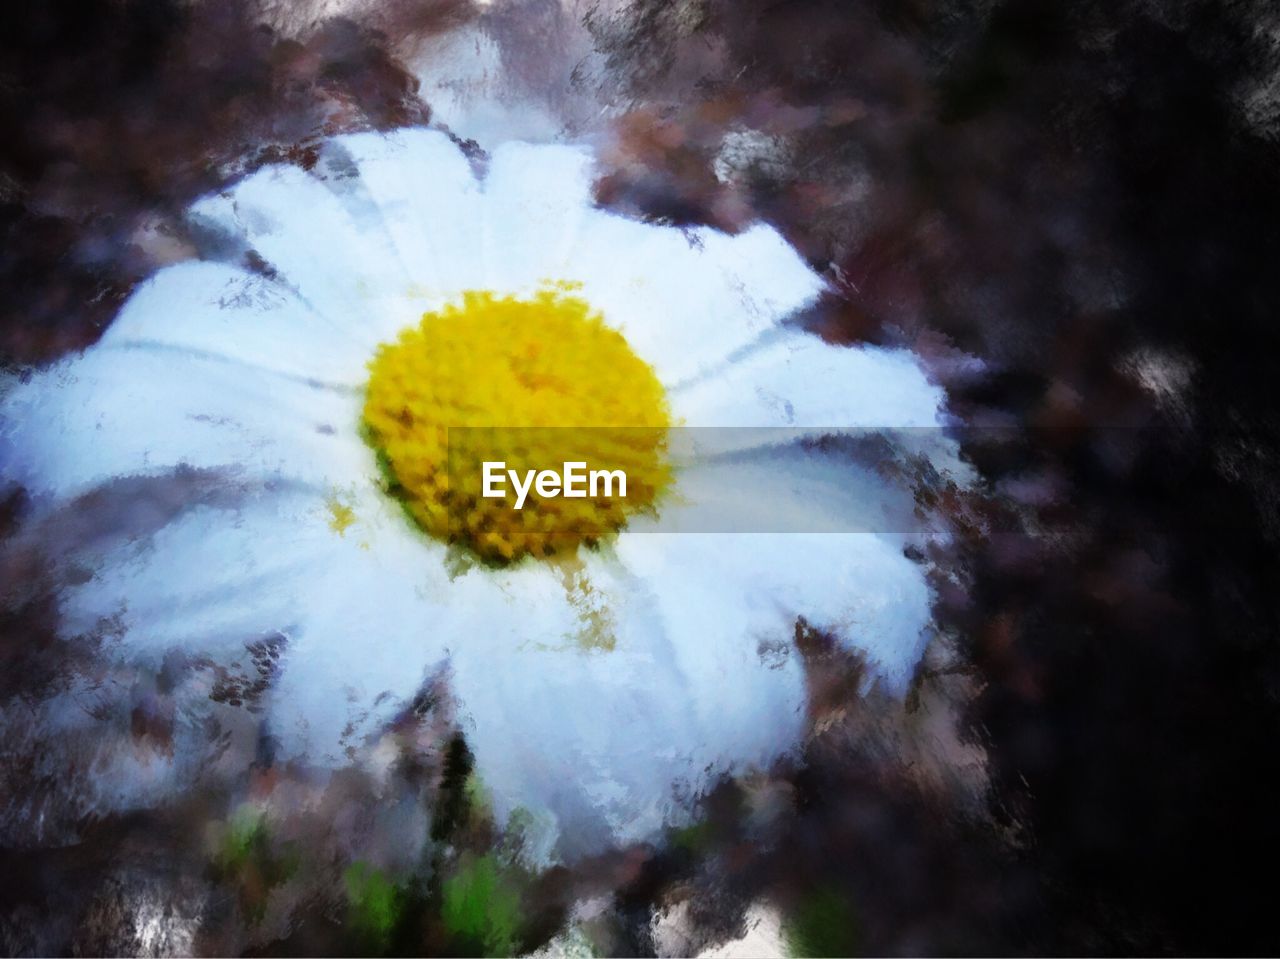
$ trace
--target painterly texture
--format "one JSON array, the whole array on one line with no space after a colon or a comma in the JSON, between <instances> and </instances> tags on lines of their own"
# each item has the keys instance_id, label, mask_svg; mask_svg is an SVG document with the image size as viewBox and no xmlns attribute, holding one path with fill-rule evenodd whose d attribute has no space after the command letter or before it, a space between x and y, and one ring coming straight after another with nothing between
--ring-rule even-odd
<instances>
[{"instance_id":1,"label":"painterly texture","mask_svg":"<svg viewBox=\"0 0 1280 959\"><path fill-rule=\"evenodd\" d=\"M0 940L8 953L460 952L547 949L618 954L728 952L1275 952L1264 873L1280 844L1273 813L1276 713L1274 320L1280 301L1272 263L1280 236L1274 14L1259 3L726 3L126 3L93 5L19 3L3 36L0 185L6 388L64 377L22 427L40 458L15 458L4 423L0 625L4 816L0 834ZM947 536L855 556L821 537L740 544L734 632L771 631L753 661L779 664L784 702L799 703L792 749L771 762L704 781L681 820L549 869L537 816L503 807L503 745L476 739L464 670L427 667L389 699L329 731L328 773L297 760L316 739L272 725L272 704L292 700L325 716L352 703L322 682L367 664L394 680L404 660L346 663L340 642L299 676L293 601L339 634L393 634L404 607L336 611L324 602L336 589L373 590L382 577L308 581L310 557L330 549L354 569L372 514L311 460L286 488L253 485L281 437L268 433L242 457L217 425L261 410L267 399L207 367L204 420L155 400L192 383L148 351L157 340L189 354L241 349L278 375L357 388L376 340L346 351L254 328L146 323L196 292L218 320L303 317L273 284L315 258L300 243L330 239L322 225L274 249L271 230L228 247L227 191L265 165L315 172L335 196L361 154L326 149L334 134L429 124L452 135L471 174L499 184L526 142L585 143L596 162L585 187L600 209L685 231L687 247L724 233L780 241L824 287L781 336L722 373L727 405L694 362L670 372L690 408L718 427L785 422L831 426L825 379L785 377L786 357L857 343L827 370L867 396L844 409L866 409L898 383L904 414L947 408L972 486L882 440L821 440L857 481ZM840 639L846 596L889 593L905 583L904 607L927 609L927 645L875 663ZM537 588L565 596L564 654L608 657L621 648L595 580L550 569ZM694 544L670 567L657 541L636 538L623 560L663 584L654 618L686 612L726 555ZM251 595L235 573L293 566L308 592L213 613L164 592L174 554L213 597ZM744 556L792 542L786 595L813 611L807 619L737 604L761 592ZM754 476L829 475L805 449L756 466ZM70 368L70 357L99 339L136 365ZM197 456L222 444L243 470L233 481ZM319 427L337 428L345 406L307 401ZM847 562L847 587L816 587L831 562ZM484 648L468 676L477 690L492 683ZM519 705L518 688L499 688L483 710ZM262 550L260 528L297 551ZM456 261L484 268L483 242ZM238 637L213 650L192 634ZM119 475L145 453L153 470ZM264 613L287 628L252 632ZM364 176L366 200L389 183Z\"/></svg>"}]
</instances>

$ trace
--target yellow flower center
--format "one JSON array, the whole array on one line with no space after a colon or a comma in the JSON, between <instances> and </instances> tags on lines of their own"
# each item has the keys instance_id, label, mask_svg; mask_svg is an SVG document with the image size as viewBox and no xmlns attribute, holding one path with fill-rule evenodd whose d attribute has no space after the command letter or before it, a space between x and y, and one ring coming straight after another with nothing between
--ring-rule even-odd
<instances>
[{"instance_id":1,"label":"yellow flower center","mask_svg":"<svg viewBox=\"0 0 1280 959\"><path fill-rule=\"evenodd\" d=\"M400 498L412 519L431 536L468 547L488 561L510 562L528 555L543 556L593 543L624 525L631 514L650 508L671 477L664 444L670 420L665 394L652 368L632 352L625 339L565 283L527 299L469 291L460 302L425 314L419 324L402 330L394 342L380 344L371 363L363 419L367 439L379 454L388 491ZM580 483L583 496L528 485L527 498L517 510L515 488L542 471L562 472L566 463L580 464L579 473L622 471L626 478L625 496L619 483ZM507 495L497 498L485 483L487 462L490 478L500 476Z\"/></svg>"}]
</instances>

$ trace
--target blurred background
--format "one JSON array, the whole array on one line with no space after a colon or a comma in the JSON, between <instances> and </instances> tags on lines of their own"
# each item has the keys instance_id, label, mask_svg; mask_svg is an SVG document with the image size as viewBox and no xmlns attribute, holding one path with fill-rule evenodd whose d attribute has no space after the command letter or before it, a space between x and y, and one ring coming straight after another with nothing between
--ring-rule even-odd
<instances>
[{"instance_id":1,"label":"blurred background","mask_svg":"<svg viewBox=\"0 0 1280 959\"><path fill-rule=\"evenodd\" d=\"M50 766L41 705L76 677L96 676L98 730L134 750L163 752L174 716L172 691L197 664L172 662L161 676L105 675L91 648L55 639L46 546L23 525L29 504L22 488L0 490L0 951L11 954L571 952L677 954L784 947L797 955L936 953L1275 953L1272 874L1277 853L1280 448L1275 392L1280 310L1280 11L1264 0L1079 0L634 0L297 0L13 0L0 15L0 360L13 376L94 342L140 279L201 249L182 217L189 202L265 163L313 164L325 135L430 122L448 130L477 157L505 139L588 141L600 157L599 204L629 215L736 230L759 218L774 223L833 287L807 321L829 340L910 346L948 391L958 439L984 483L964 491L933 475L908 476L923 507L947 517L955 543L931 558L938 633L906 702L859 693L858 666L798 627L814 697L804 760L709 795L700 824L657 844L510 881L474 929L449 912L462 890L487 887L485 858L504 843L465 790L469 755L451 725L447 689L415 705L399 732L419 762L401 764L396 797L372 793L356 774L320 785L256 752L145 810L104 816L78 798L90 769ZM375 869L379 844L394 843L406 794L452 858L447 882ZM264 641L252 675L218 677L214 692L237 709L270 681L274 652ZM252 802L268 794L297 815L264 823Z\"/></svg>"}]
</instances>

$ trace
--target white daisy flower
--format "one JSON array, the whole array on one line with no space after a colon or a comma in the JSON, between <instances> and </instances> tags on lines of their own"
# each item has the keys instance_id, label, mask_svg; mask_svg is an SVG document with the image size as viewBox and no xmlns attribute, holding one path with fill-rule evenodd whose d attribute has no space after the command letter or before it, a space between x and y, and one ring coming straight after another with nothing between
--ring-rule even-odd
<instances>
[{"instance_id":1,"label":"white daisy flower","mask_svg":"<svg viewBox=\"0 0 1280 959\"><path fill-rule=\"evenodd\" d=\"M920 569L903 556L902 537L814 530L905 529L913 507L907 492L798 446L763 445L749 432L742 452L663 472L643 514L605 517L613 534L542 558L525 531L466 527L451 548L435 516L456 505L441 488L433 431L454 418L495 425L590 425L601 396L620 396L620 414L600 424L834 428L937 426L942 397L907 352L832 346L783 322L815 299L824 284L774 230L758 225L736 236L640 223L592 208L590 153L574 147L506 144L492 154L483 177L445 135L425 129L334 138L316 172L269 166L190 210L226 258L168 266L137 290L97 345L11 387L3 405L7 472L54 504L118 479L195 467L236 477L244 497L192 506L151 534L112 547L92 576L62 596L62 625L68 636L112 619L120 657L157 661L175 647L231 662L264 633L287 637L278 677L262 701L279 757L335 769L410 702L427 678L446 669L481 779L500 818L521 807L546 822L562 856L647 837L679 819L712 778L768 764L798 746L804 725L805 677L792 641L798 616L864 654L882 681L901 690L924 647L930 597ZM678 534L681 513L731 498L808 533ZM500 562L454 563L459 546ZM511 373L527 357L536 370Z\"/></svg>"}]
</instances>

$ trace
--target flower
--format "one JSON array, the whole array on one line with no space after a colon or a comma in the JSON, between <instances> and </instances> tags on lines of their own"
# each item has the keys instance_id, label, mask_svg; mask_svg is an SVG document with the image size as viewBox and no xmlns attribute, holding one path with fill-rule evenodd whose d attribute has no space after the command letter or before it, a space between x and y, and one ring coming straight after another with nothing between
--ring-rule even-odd
<instances>
[{"instance_id":1,"label":"flower","mask_svg":"<svg viewBox=\"0 0 1280 959\"><path fill-rule=\"evenodd\" d=\"M116 656L158 662L175 647L230 662L264 634L286 637L278 675L262 702L278 755L333 768L407 705L428 677L447 671L480 778L500 817L522 807L541 819L563 855L645 837L677 819L715 776L770 763L798 745L804 727L805 679L792 639L798 616L865 654L882 681L901 690L924 646L930 598L920 569L903 556L902 537L820 529L894 528L892 516L910 516L911 498L882 479L809 448L746 431L722 434L715 456L656 476L647 515L613 516L596 549L576 542L550 559L519 545L486 554L480 532L463 542L489 561L460 562L429 519L439 504L418 418L397 434L396 411L445 415L492 385L494 350L547 362L520 387L530 404L558 382L555 410L580 410L612 376L635 401L616 423L792 429L791 437L831 428L936 426L942 397L905 351L833 346L783 322L818 297L824 284L774 230L760 224L737 235L640 223L595 209L590 201L591 155L578 147L506 144L493 153L482 176L443 133L414 129L331 139L314 171L273 165L194 205L190 220L206 239L207 259L167 267L138 289L97 345L13 385L2 403L9 474L53 505L122 478L195 470L225 478L236 494L194 502L150 531L103 548L94 572L60 597L66 635L113 623ZM779 520L774 532L679 533L681 516L720 497ZM452 394L423 387L462 368L470 372ZM429 329L455 338L435 353ZM471 325L429 327L453 315Z\"/></svg>"}]
</instances>

